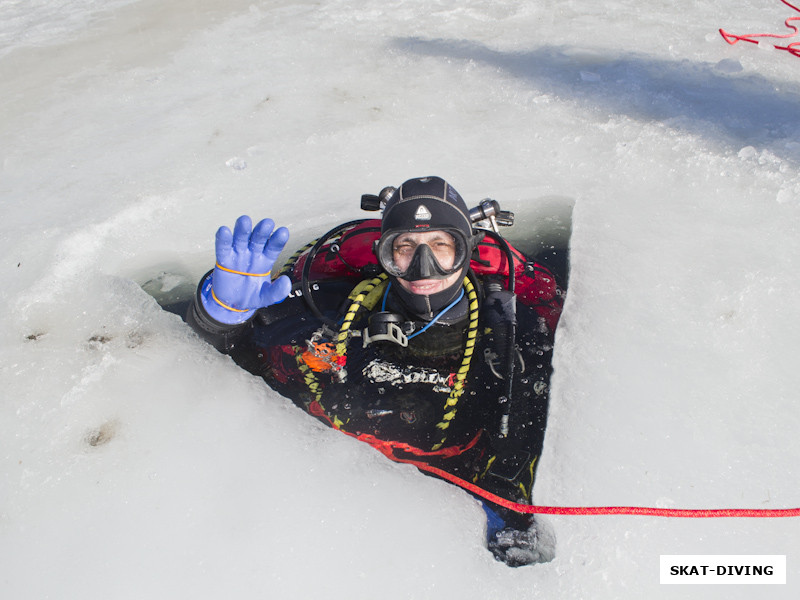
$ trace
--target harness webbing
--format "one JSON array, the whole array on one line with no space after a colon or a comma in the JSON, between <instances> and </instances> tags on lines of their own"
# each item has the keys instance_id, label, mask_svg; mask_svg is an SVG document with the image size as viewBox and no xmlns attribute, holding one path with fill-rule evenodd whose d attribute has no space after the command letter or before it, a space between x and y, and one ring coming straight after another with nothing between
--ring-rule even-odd
<instances>
[{"instance_id":1,"label":"harness webbing","mask_svg":"<svg viewBox=\"0 0 800 600\"><path fill-rule=\"evenodd\" d=\"M456 415L458 401L463 393L466 379L470 366L477 338L479 306L477 293L474 286L468 277L464 277L464 285L469 303L470 319L462 362L456 374L455 381L450 393L445 403L443 421L435 426L442 432L442 439L433 446L434 450L441 448L446 440L448 427Z\"/></svg>"},{"instance_id":2,"label":"harness webbing","mask_svg":"<svg viewBox=\"0 0 800 600\"><path fill-rule=\"evenodd\" d=\"M289 275L294 268L299 258L307 251L314 247L319 240L318 237L296 251L286 262L280 269L275 277L286 274Z\"/></svg>"},{"instance_id":3,"label":"harness webbing","mask_svg":"<svg viewBox=\"0 0 800 600\"><path fill-rule=\"evenodd\" d=\"M340 356L345 356L350 335L350 328L359 310L364 307L369 310L375 306L382 293L383 287L388 284L388 277L386 273L381 273L370 281L365 280L355 287L349 296L352 302L346 313L338 333L336 341L336 353ZM370 295L375 290L375 294Z\"/></svg>"},{"instance_id":4,"label":"harness webbing","mask_svg":"<svg viewBox=\"0 0 800 600\"><path fill-rule=\"evenodd\" d=\"M462 361L455 375L451 390L445 402L443 419L436 426L441 433L441 439L431 447L435 454L442 449L447 438L447 431L456 414L458 402L463 393L477 338L479 309L478 294L470 278L465 276L463 283L469 303L469 323ZM339 366L344 367L348 343L352 336L351 327L362 307L370 310L376 305L388 283L388 277L384 272L371 280L365 280L356 286L349 296L352 301L345 315L336 338L335 353ZM298 367L317 407L317 410L325 410L321 403L322 387L313 372L303 360L298 351L296 355ZM344 423L334 415L332 422L336 428L340 428Z\"/></svg>"}]
</instances>

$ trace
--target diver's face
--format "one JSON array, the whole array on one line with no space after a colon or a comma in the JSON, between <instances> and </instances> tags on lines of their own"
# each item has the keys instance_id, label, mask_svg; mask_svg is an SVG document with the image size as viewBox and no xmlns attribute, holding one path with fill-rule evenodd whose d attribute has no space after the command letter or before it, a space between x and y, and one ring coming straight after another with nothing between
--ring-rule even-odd
<instances>
[{"instance_id":1,"label":"diver's face","mask_svg":"<svg viewBox=\"0 0 800 600\"><path fill-rule=\"evenodd\" d=\"M431 250L437 262L445 270L453 268L456 252L456 243L454 237L445 231L435 230L423 232L410 232L399 235L394 241L392 247L393 259L398 268L403 271L407 270L418 247L423 244L427 245ZM412 293L422 295L431 295L449 288L463 277L462 271L458 271L442 279L426 279L410 281L400 278L396 279L402 287Z\"/></svg>"}]
</instances>

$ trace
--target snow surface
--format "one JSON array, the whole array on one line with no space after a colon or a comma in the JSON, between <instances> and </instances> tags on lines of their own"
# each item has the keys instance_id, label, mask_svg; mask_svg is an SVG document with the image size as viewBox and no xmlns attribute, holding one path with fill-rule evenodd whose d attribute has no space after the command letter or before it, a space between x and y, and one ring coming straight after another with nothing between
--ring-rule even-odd
<instances>
[{"instance_id":1,"label":"snow surface","mask_svg":"<svg viewBox=\"0 0 800 600\"><path fill-rule=\"evenodd\" d=\"M358 197L415 176L437 174L449 179L471 203L490 195L529 223L543 204L574 205L570 291L557 338L552 410L535 493L538 505L633 505L684 508L790 508L800 506L800 368L800 60L767 44L727 46L717 32L780 32L791 12L777 0L641 1L332 0L323 2L242 0L0 1L0 206L2 401L0 405L0 598L430 598L445 599L796 598L800 589L800 519L688 519L548 516L559 542L554 562L512 570L496 562L483 547L483 511L464 491L382 458L368 447L324 428L203 343L139 287L149 280L164 294L189 289L213 261L213 231L244 213L272 217L292 230L296 245L336 223L360 216ZM787 554L788 582L785 586L660 586L661 554Z\"/></svg>"}]
</instances>

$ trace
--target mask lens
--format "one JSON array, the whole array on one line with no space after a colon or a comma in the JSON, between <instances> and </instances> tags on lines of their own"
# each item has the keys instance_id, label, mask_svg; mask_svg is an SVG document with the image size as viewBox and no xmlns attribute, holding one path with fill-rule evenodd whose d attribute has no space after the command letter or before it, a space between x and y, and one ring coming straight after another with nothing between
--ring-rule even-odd
<instances>
[{"instance_id":1,"label":"mask lens","mask_svg":"<svg viewBox=\"0 0 800 600\"><path fill-rule=\"evenodd\" d=\"M391 275L406 279L437 279L446 277L462 268L467 258L467 242L458 231L435 230L422 232L397 232L384 235L378 246L378 257L382 267Z\"/></svg>"}]
</instances>

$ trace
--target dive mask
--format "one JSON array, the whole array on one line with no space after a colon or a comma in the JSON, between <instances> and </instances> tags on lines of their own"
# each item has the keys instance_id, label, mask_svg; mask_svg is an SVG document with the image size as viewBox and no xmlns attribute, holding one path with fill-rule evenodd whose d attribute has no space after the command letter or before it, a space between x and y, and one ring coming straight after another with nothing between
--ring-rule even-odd
<instances>
[{"instance_id":1,"label":"dive mask","mask_svg":"<svg viewBox=\"0 0 800 600\"><path fill-rule=\"evenodd\" d=\"M452 228L432 230L428 229L391 231L384 233L376 244L375 253L382 268L391 276L410 281L433 279L444 279L464 268L465 264L469 262L472 246L460 230Z\"/></svg>"}]
</instances>

